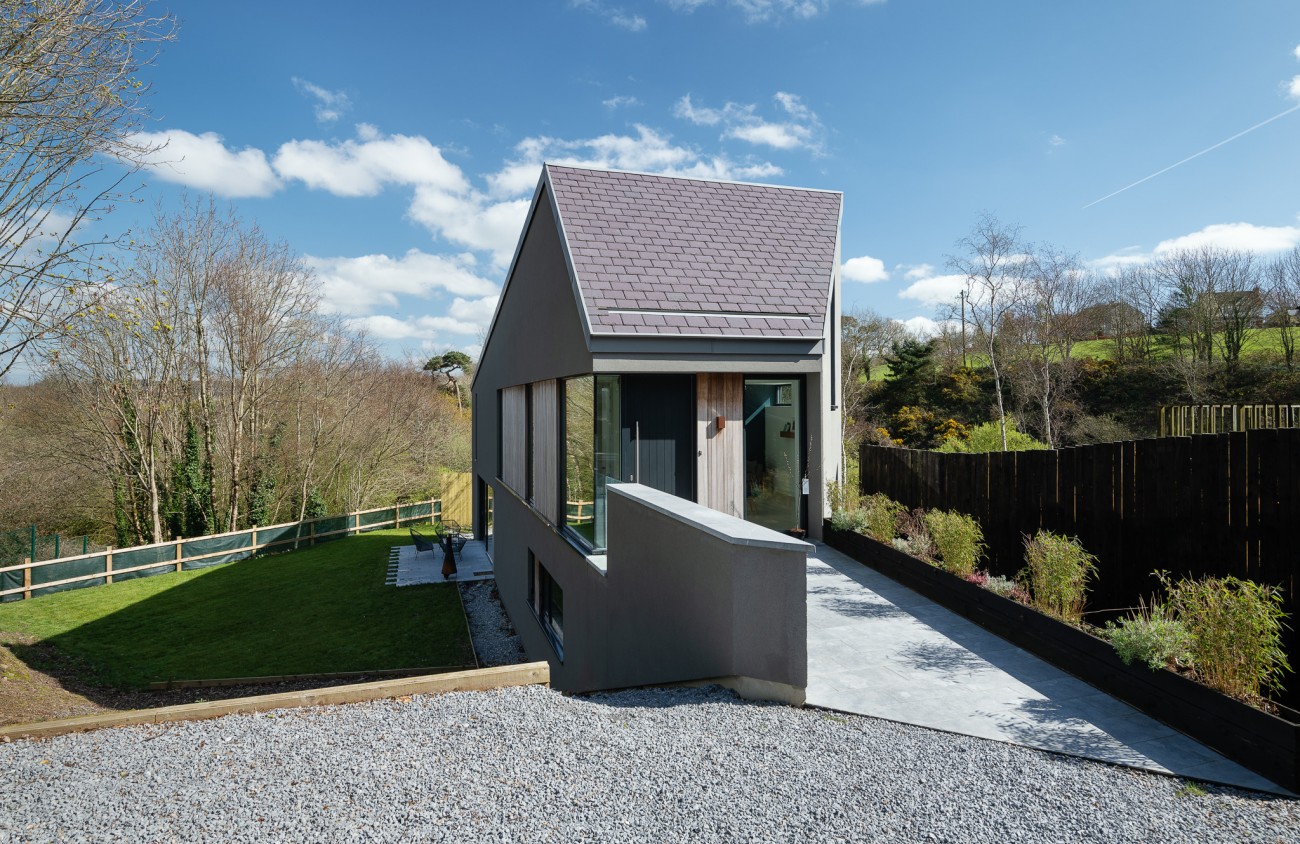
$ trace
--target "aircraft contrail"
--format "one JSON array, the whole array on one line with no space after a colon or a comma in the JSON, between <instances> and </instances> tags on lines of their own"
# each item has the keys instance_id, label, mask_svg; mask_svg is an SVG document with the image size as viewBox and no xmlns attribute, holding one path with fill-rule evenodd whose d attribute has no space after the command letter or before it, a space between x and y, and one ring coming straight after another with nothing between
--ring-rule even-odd
<instances>
[{"instance_id":1,"label":"aircraft contrail","mask_svg":"<svg viewBox=\"0 0 1300 844\"><path fill-rule=\"evenodd\" d=\"M1300 103L1286 110L1232 136L1158 171L1085 205L1081 210L1089 208L1154 178L1231 142L1287 115L1300 109Z\"/></svg>"}]
</instances>

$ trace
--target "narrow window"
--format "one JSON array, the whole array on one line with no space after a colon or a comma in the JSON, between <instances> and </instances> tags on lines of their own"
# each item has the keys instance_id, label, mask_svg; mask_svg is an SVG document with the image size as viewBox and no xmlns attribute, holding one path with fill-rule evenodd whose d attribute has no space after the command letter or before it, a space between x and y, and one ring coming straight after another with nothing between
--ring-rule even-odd
<instances>
[{"instance_id":1,"label":"narrow window","mask_svg":"<svg viewBox=\"0 0 1300 844\"><path fill-rule=\"evenodd\" d=\"M534 612L543 630L559 657L563 660L563 590L530 550L529 580L528 597L530 606Z\"/></svg>"}]
</instances>

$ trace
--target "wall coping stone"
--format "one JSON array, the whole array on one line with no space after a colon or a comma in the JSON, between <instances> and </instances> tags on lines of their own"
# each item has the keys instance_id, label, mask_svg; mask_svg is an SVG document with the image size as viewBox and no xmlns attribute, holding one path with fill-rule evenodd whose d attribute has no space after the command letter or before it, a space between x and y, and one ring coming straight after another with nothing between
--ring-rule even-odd
<instances>
[{"instance_id":1,"label":"wall coping stone","mask_svg":"<svg viewBox=\"0 0 1300 844\"><path fill-rule=\"evenodd\" d=\"M816 550L814 545L753 523L644 485L632 483L608 484L608 491L624 496L664 515L707 533L733 545L802 551L806 556Z\"/></svg>"}]
</instances>

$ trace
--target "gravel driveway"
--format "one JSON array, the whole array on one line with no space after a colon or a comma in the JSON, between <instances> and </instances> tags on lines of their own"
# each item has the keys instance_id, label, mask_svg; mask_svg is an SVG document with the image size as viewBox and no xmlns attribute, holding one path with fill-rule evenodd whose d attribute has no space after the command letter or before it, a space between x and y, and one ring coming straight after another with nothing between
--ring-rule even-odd
<instances>
[{"instance_id":1,"label":"gravel driveway","mask_svg":"<svg viewBox=\"0 0 1300 844\"><path fill-rule=\"evenodd\" d=\"M171 725L112 729L42 741L0 745L0 841L437 841L664 841L668 840L1045 842L1300 841L1300 802L1223 789L1188 794L1178 780L988 741L859 717L745 702L720 689L655 689L571 698L541 687L530 687L246 716Z\"/></svg>"}]
</instances>

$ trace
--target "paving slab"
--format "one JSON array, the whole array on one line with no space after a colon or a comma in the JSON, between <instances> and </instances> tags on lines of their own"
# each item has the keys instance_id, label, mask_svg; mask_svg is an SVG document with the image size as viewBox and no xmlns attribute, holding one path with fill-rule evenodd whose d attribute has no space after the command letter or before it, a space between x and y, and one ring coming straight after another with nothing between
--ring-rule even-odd
<instances>
[{"instance_id":1,"label":"paving slab","mask_svg":"<svg viewBox=\"0 0 1300 844\"><path fill-rule=\"evenodd\" d=\"M808 562L808 676L807 704L1211 782L1285 794L1289 792L1193 740L826 545L818 543Z\"/></svg>"},{"instance_id":2,"label":"paving slab","mask_svg":"<svg viewBox=\"0 0 1300 844\"><path fill-rule=\"evenodd\" d=\"M441 548L431 551L419 552L414 545L394 546L390 550L387 585L403 586L451 582L470 582L491 579L495 577L492 560L487 556L485 544L481 541L467 541L462 550L455 553L456 573L450 578L446 578L441 574L444 553Z\"/></svg>"}]
</instances>

